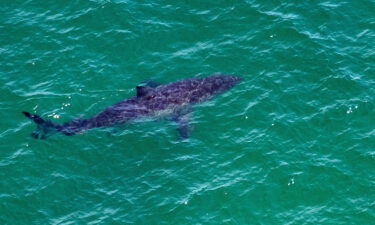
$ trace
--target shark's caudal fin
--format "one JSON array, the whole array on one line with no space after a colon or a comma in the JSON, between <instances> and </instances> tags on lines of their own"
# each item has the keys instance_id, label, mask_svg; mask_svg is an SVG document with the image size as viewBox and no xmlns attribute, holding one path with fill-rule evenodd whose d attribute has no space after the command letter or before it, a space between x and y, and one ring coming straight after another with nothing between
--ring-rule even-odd
<instances>
[{"instance_id":1,"label":"shark's caudal fin","mask_svg":"<svg viewBox=\"0 0 375 225\"><path fill-rule=\"evenodd\" d=\"M22 112L25 116L37 124L37 127L35 131L31 134L32 136L33 137L37 139L45 139L48 135L58 131L61 131L61 125L51 122L52 121L42 119L40 116L26 112Z\"/></svg>"}]
</instances>

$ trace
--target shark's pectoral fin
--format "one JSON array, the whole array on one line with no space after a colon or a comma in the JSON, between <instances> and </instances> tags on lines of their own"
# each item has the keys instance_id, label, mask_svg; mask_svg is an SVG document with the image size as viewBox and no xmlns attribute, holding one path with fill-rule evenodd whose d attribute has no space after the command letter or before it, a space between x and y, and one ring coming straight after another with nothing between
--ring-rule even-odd
<instances>
[{"instance_id":1,"label":"shark's pectoral fin","mask_svg":"<svg viewBox=\"0 0 375 225\"><path fill-rule=\"evenodd\" d=\"M184 139L185 139L189 138L190 134L191 128L189 125L188 121L187 121L183 119L182 119L178 121L178 127L177 129L179 133L181 138Z\"/></svg>"},{"instance_id":2,"label":"shark's pectoral fin","mask_svg":"<svg viewBox=\"0 0 375 225\"><path fill-rule=\"evenodd\" d=\"M177 123L178 127L177 129L182 139L186 139L189 138L191 130L190 121L191 113L191 109L190 107L188 108L183 110L175 113L173 116L173 120Z\"/></svg>"}]
</instances>

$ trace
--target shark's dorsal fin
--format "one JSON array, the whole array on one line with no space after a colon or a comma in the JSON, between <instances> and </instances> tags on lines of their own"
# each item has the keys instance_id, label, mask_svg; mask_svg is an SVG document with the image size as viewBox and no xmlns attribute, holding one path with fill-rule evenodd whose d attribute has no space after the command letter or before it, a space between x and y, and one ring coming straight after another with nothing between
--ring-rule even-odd
<instances>
[{"instance_id":1,"label":"shark's dorsal fin","mask_svg":"<svg viewBox=\"0 0 375 225\"><path fill-rule=\"evenodd\" d=\"M138 97L140 97L147 96L151 94L153 90L153 88L146 86L136 86L137 96Z\"/></svg>"}]
</instances>

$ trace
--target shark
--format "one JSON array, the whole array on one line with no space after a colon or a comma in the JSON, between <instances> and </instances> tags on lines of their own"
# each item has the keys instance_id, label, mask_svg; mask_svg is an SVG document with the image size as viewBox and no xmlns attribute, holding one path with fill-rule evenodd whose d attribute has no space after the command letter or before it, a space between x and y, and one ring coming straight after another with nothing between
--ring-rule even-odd
<instances>
[{"instance_id":1,"label":"shark","mask_svg":"<svg viewBox=\"0 0 375 225\"><path fill-rule=\"evenodd\" d=\"M165 84L160 84L152 81L146 82L142 85L136 86L136 95L116 103L106 108L93 116L86 118L75 118L62 124L47 120L38 115L27 112L22 112L25 116L35 123L37 127L32 133L31 136L36 139L45 139L52 134L56 133L60 133L68 136L72 136L95 128L115 126L121 124L125 124L140 118L149 117L154 117L161 114L165 114L172 120L178 124L178 130L180 137L184 139L188 138L190 134L189 117L192 105L206 101L212 97L228 90L233 87L244 78L230 74L213 74L202 78L192 77Z\"/></svg>"}]
</instances>

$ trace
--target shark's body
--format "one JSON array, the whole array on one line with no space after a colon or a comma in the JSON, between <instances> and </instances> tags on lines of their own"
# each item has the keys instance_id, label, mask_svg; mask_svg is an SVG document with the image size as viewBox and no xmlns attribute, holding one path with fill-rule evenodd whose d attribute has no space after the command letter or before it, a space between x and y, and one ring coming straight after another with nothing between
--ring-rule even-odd
<instances>
[{"instance_id":1,"label":"shark's body","mask_svg":"<svg viewBox=\"0 0 375 225\"><path fill-rule=\"evenodd\" d=\"M89 118L84 119L80 118L61 124L57 124L50 121L46 121L37 115L24 112L22 113L35 122L38 126L37 130L33 132L32 137L44 139L49 132L53 131L57 131L69 136L89 129L108 126L113 126L119 124L123 124L141 117L154 116L163 112L168 112L171 116L179 125L179 131L182 137L186 138L188 135L188 123L186 114L189 110L185 109L190 105L204 101L215 95L231 88L243 78L231 75L212 75L204 78L189 78L158 86L154 85L142 86L137 86L137 95L119 102L106 108L101 112Z\"/></svg>"}]
</instances>

